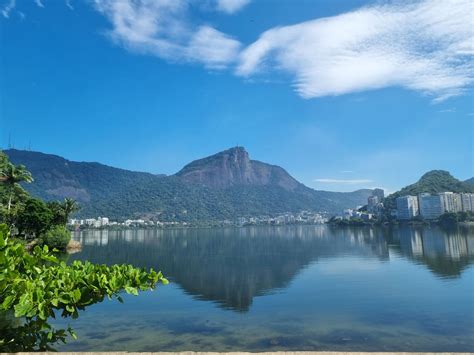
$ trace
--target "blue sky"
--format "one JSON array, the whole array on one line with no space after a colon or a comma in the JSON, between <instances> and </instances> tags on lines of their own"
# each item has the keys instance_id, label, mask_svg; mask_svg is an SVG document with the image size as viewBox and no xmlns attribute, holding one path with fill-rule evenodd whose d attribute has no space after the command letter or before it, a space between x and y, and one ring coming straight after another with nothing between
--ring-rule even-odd
<instances>
[{"instance_id":1,"label":"blue sky","mask_svg":"<svg viewBox=\"0 0 474 355\"><path fill-rule=\"evenodd\" d=\"M6 148L10 138L16 149L31 146L33 150L57 154L72 160L95 161L126 169L172 174L190 161L236 145L245 146L253 159L280 165L309 187L326 190L349 191L364 187L382 187L392 191L415 181L425 172L432 169L446 169L461 180L473 176L473 40L472 5L469 0L396 2L343 0L134 0L0 0L1 59L0 72L0 146Z\"/></svg>"}]
</instances>

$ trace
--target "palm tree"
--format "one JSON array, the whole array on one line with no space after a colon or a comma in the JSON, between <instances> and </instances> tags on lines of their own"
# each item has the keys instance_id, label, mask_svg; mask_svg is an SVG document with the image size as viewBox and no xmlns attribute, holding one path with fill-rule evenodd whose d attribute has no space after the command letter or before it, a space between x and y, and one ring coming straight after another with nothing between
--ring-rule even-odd
<instances>
[{"instance_id":1,"label":"palm tree","mask_svg":"<svg viewBox=\"0 0 474 355\"><path fill-rule=\"evenodd\" d=\"M65 198L62 204L62 207L64 216L66 223L69 218L69 215L79 210L80 208L76 201L70 198Z\"/></svg>"},{"instance_id":2,"label":"palm tree","mask_svg":"<svg viewBox=\"0 0 474 355\"><path fill-rule=\"evenodd\" d=\"M9 193L8 205L7 209L9 213L10 212L12 200L14 194L15 188L20 187L19 182L25 182L29 183L33 182L33 178L31 174L24 165L20 165L16 166L11 163L7 163L1 168L0 173L0 182L6 185L8 189Z\"/></svg>"}]
</instances>

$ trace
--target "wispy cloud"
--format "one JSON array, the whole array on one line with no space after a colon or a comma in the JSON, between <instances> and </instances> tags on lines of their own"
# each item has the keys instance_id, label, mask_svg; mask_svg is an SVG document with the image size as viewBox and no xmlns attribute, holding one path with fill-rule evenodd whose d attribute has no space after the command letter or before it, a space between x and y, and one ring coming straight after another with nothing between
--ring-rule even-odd
<instances>
[{"instance_id":1,"label":"wispy cloud","mask_svg":"<svg viewBox=\"0 0 474 355\"><path fill-rule=\"evenodd\" d=\"M448 108L450 109L445 109L437 111L440 113L455 113L456 111L456 109L454 108Z\"/></svg>"},{"instance_id":2,"label":"wispy cloud","mask_svg":"<svg viewBox=\"0 0 474 355\"><path fill-rule=\"evenodd\" d=\"M71 0L65 0L65 3L67 7L71 10L74 10L74 7L72 5Z\"/></svg>"},{"instance_id":3,"label":"wispy cloud","mask_svg":"<svg viewBox=\"0 0 474 355\"><path fill-rule=\"evenodd\" d=\"M311 98L392 87L402 87L429 95L436 101L441 101L449 97L461 94L465 88L473 82L472 60L473 48L472 2L468 0L427 0L414 2L391 3L364 8L336 16L318 19L294 25L274 28L263 33L258 40L243 51L237 73L243 76L251 76L263 71L279 70L292 74L294 89L304 98Z\"/></svg>"},{"instance_id":4,"label":"wispy cloud","mask_svg":"<svg viewBox=\"0 0 474 355\"><path fill-rule=\"evenodd\" d=\"M16 4L16 0L9 0L9 2L3 7L1 11L2 15L6 18L9 18L10 14L11 11L15 8Z\"/></svg>"},{"instance_id":5,"label":"wispy cloud","mask_svg":"<svg viewBox=\"0 0 474 355\"><path fill-rule=\"evenodd\" d=\"M332 17L320 18L288 26L274 27L261 34L257 40L246 47L235 37L222 32L199 19L199 13L204 7L188 0L90 0L94 7L109 20L111 26L107 31L108 38L132 52L152 55L170 62L193 63L212 69L229 69L248 80L275 78L275 71L290 75L291 84L299 95L306 99L328 96L339 95L391 87L401 87L430 96L435 103L463 93L474 81L474 27L472 23L472 0L402 0L395 2L381 2ZM242 9L251 0L208 0L209 6L214 10L232 14ZM16 4L15 0L10 0L0 11L6 19ZM67 7L72 8L71 0L64 0ZM42 7L44 0L32 0Z\"/></svg>"},{"instance_id":6,"label":"wispy cloud","mask_svg":"<svg viewBox=\"0 0 474 355\"><path fill-rule=\"evenodd\" d=\"M129 0L95 0L95 8L107 17L112 24L112 28L108 33L111 39L130 50L156 56L170 61L195 62L200 63L209 68L220 69L226 67L237 59L240 48L240 42L221 32L207 25L196 26L188 19L189 2L182 0L143 0L139 1Z\"/></svg>"},{"instance_id":7,"label":"wispy cloud","mask_svg":"<svg viewBox=\"0 0 474 355\"><path fill-rule=\"evenodd\" d=\"M341 170L343 171L339 171L343 174L351 174L355 172L351 170Z\"/></svg>"},{"instance_id":8,"label":"wispy cloud","mask_svg":"<svg viewBox=\"0 0 474 355\"><path fill-rule=\"evenodd\" d=\"M217 0L217 9L223 12L230 14L237 12L249 3L250 3L250 0Z\"/></svg>"},{"instance_id":9,"label":"wispy cloud","mask_svg":"<svg viewBox=\"0 0 474 355\"><path fill-rule=\"evenodd\" d=\"M368 179L343 179L323 178L319 178L312 181L321 183L330 184L341 184L354 185L372 183L375 181Z\"/></svg>"}]
</instances>

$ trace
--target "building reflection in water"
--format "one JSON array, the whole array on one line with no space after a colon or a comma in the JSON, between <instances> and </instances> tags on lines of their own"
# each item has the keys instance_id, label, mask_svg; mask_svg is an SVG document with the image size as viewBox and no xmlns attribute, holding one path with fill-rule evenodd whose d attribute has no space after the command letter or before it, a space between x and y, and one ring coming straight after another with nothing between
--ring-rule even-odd
<instances>
[{"instance_id":1,"label":"building reflection in water","mask_svg":"<svg viewBox=\"0 0 474 355\"><path fill-rule=\"evenodd\" d=\"M426 267L439 277L459 277L464 269L473 261L473 233L465 230L448 232L438 228L426 228L420 229L408 227L390 228L333 228L326 226L277 226L273 227L257 227L214 229L177 229L161 230L89 231L75 234L75 238L83 243L83 252L71 256L71 260L85 259L98 263L128 263L138 266L159 269L186 292L196 298L213 301L225 308L241 312L249 309L254 297L287 287L295 276L309 265L327 258L354 256L386 262L395 253Z\"/></svg>"},{"instance_id":2,"label":"building reflection in water","mask_svg":"<svg viewBox=\"0 0 474 355\"><path fill-rule=\"evenodd\" d=\"M400 247L400 251L403 255L415 260L426 265L430 270L443 277L456 277L460 276L463 270L473 261L474 253L474 234L472 230L467 228L461 228L449 230L445 230L440 228L414 228L406 226L395 229L393 233L394 239L399 241Z\"/></svg>"}]
</instances>

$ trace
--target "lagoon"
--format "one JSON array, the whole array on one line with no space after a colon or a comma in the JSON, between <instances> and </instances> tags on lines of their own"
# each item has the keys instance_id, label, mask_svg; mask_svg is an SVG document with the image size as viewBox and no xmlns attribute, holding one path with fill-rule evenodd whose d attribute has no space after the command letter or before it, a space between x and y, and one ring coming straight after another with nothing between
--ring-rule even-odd
<instances>
[{"instance_id":1,"label":"lagoon","mask_svg":"<svg viewBox=\"0 0 474 355\"><path fill-rule=\"evenodd\" d=\"M76 320L57 320L52 323L58 328L70 324L78 335L78 340L56 347L61 351L238 351L319 350L350 351L473 351L474 344L474 231L467 229L443 230L437 227L425 228L404 227L384 228L338 228L321 226L304 226L108 231L85 231L74 234L74 239L83 243L83 251L70 256L68 261L81 260L107 264L124 263L161 270L171 282L152 291L124 297L125 304L108 300L90 307Z\"/></svg>"}]
</instances>

